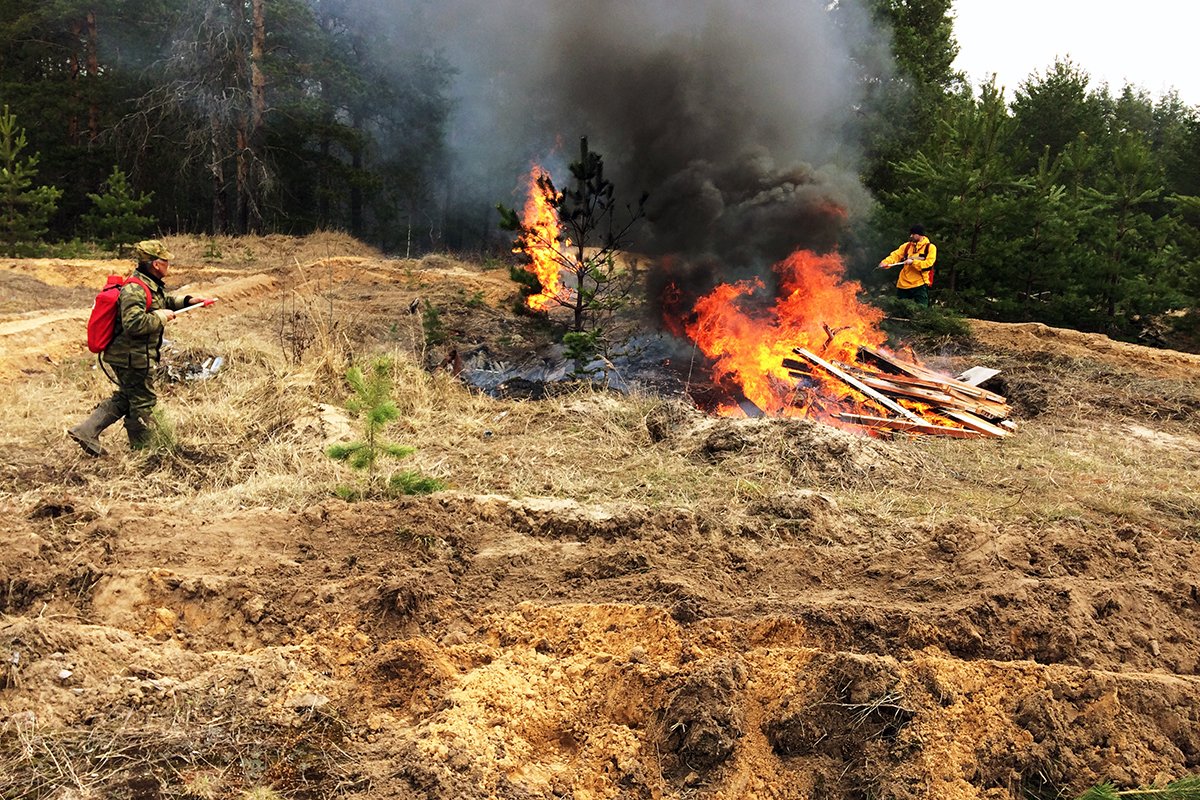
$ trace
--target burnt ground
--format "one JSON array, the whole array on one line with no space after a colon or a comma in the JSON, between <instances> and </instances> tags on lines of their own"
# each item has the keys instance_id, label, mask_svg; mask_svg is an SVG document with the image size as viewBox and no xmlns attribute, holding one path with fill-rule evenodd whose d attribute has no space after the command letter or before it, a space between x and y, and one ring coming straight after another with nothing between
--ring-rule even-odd
<instances>
[{"instance_id":1,"label":"burnt ground","mask_svg":"<svg viewBox=\"0 0 1200 800\"><path fill-rule=\"evenodd\" d=\"M105 391L80 343L88 288L114 264L0 262L0 380L7 384L0 528L0 797L285 798L1042 798L1072 796L1103 780L1127 787L1160 784L1200 771L1200 506L1194 485L1200 430L1200 358L1034 326L976 325L976 339L946 366L996 365L1021 429L1006 442L873 441L798 420L713 420L674 399L579 392L538 402L484 398L444 375L427 375L450 347L488 347L498 362L516 362L545 335L537 321L512 314L513 287L503 273L445 259L391 262L350 242L321 242L317 253L262 242L236 263L182 253L174 279L222 295L221 310L180 331L176 360L227 355L229 370L206 382L168 384L163 394L184 446L157 454L121 453L118 430L105 435L113 455L85 460L60 434ZM333 356L383 350L412 352L414 367L398 390L405 417L399 437L419 448L414 465L451 486L429 496L347 502L332 496L339 475L320 451L341 400ZM438 308L445 341L428 347L407 308L414 298Z\"/></svg>"}]
</instances>

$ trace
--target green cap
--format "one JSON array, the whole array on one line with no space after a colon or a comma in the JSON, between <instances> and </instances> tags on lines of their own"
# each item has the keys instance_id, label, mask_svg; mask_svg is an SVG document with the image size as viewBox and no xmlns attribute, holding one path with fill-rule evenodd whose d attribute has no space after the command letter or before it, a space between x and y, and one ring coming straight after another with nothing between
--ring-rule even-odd
<instances>
[{"instance_id":1,"label":"green cap","mask_svg":"<svg viewBox=\"0 0 1200 800\"><path fill-rule=\"evenodd\" d=\"M159 259L169 261L174 257L161 241L157 240L143 240L134 245L134 251L139 261L151 261Z\"/></svg>"}]
</instances>

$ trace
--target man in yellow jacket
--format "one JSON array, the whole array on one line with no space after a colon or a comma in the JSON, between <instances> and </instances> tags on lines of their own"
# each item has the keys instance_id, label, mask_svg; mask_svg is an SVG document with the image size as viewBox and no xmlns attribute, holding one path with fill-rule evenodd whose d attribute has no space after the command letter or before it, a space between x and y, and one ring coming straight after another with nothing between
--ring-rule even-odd
<instances>
[{"instance_id":1,"label":"man in yellow jacket","mask_svg":"<svg viewBox=\"0 0 1200 800\"><path fill-rule=\"evenodd\" d=\"M933 269L937 253L936 246L932 244L926 236L922 225L912 225L909 240L880 262L879 268L887 269L897 266L901 267L896 284L897 290L897 297L911 300L923 306L929 307L929 288L933 279Z\"/></svg>"}]
</instances>

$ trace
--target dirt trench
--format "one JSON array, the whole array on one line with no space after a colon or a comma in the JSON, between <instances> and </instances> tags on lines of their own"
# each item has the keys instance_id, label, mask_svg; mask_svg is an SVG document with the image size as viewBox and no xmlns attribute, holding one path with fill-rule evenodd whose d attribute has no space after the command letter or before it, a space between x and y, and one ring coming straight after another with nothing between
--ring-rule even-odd
<instances>
[{"instance_id":1,"label":"dirt trench","mask_svg":"<svg viewBox=\"0 0 1200 800\"><path fill-rule=\"evenodd\" d=\"M34 510L22 550L7 552L1 652L11 654L3 697L6 735L51 750L65 731L85 731L142 754L135 759L87 764L115 797L186 796L188 782L225 780L226 791L265 780L301 796L439 797L1015 797L1082 790L1096 776L1147 784L1200 765L1200 680L1192 647L1200 594L1185 546L1126 530L1074 548L1073 574L1047 575L1042 564L1062 545L1038 530L1025 537L956 525L929 532L929 545L877 553L838 541L849 520L833 512L789 538L703 527L687 514L633 506L599 507L452 494L391 504L322 503L299 513L243 512L212 519L167 518L142 509L93 517L67 500ZM194 753L157 756L136 738L169 731ZM1124 550L1129 571L1111 580L1111 555ZM980 558L994 565L988 572L969 566Z\"/></svg>"}]
</instances>

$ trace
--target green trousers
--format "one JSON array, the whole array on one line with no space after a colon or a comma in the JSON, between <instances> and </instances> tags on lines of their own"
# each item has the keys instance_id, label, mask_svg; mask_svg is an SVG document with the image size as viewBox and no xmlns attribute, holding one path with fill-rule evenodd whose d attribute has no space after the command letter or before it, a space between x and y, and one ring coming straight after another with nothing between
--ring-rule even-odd
<instances>
[{"instance_id":1,"label":"green trousers","mask_svg":"<svg viewBox=\"0 0 1200 800\"><path fill-rule=\"evenodd\" d=\"M930 305L929 291L927 285L922 285L917 287L905 289L897 288L896 292L896 296L901 299L907 299L926 307Z\"/></svg>"},{"instance_id":2,"label":"green trousers","mask_svg":"<svg viewBox=\"0 0 1200 800\"><path fill-rule=\"evenodd\" d=\"M157 396L153 388L153 379L150 369L143 369L119 367L108 365L116 377L117 389L110 398L124 416L124 425L132 448L144 447L148 442L153 409L157 401Z\"/></svg>"}]
</instances>

